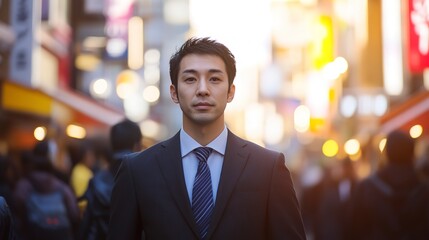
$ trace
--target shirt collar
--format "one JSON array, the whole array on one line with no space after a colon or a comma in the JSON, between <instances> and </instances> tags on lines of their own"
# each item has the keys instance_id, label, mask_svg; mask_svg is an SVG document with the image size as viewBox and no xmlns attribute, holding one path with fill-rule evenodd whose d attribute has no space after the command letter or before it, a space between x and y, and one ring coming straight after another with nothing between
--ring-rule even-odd
<instances>
[{"instance_id":1,"label":"shirt collar","mask_svg":"<svg viewBox=\"0 0 429 240\"><path fill-rule=\"evenodd\" d=\"M180 132L181 151L182 157L186 156L188 154L193 150L198 147L202 146L183 130L183 127ZM226 146L228 133L226 126L225 126L223 130L213 141L209 143L206 147L210 147L217 152L222 155L226 154L225 153Z\"/></svg>"}]
</instances>

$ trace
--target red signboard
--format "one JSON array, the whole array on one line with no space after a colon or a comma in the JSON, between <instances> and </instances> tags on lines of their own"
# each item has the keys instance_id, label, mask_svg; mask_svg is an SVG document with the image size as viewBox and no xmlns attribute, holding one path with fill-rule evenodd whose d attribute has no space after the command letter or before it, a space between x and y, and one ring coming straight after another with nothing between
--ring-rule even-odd
<instances>
[{"instance_id":1,"label":"red signboard","mask_svg":"<svg viewBox=\"0 0 429 240\"><path fill-rule=\"evenodd\" d=\"M429 68L429 0L408 0L408 35L409 39L408 50L408 59L409 67L411 72L422 72L425 68Z\"/></svg>"}]
</instances>

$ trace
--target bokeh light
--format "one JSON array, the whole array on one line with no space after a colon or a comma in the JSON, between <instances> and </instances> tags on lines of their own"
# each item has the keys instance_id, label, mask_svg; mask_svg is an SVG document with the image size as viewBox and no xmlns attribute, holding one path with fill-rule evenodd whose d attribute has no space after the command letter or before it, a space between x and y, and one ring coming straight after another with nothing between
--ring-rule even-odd
<instances>
[{"instance_id":1,"label":"bokeh light","mask_svg":"<svg viewBox=\"0 0 429 240\"><path fill-rule=\"evenodd\" d=\"M423 132L423 127L421 125L417 124L410 128L409 133L411 137L415 139L421 136Z\"/></svg>"},{"instance_id":2,"label":"bokeh light","mask_svg":"<svg viewBox=\"0 0 429 240\"><path fill-rule=\"evenodd\" d=\"M384 138L380 140L379 144L378 148L379 147L380 152L383 152L385 148L387 139L385 138Z\"/></svg>"},{"instance_id":3,"label":"bokeh light","mask_svg":"<svg viewBox=\"0 0 429 240\"><path fill-rule=\"evenodd\" d=\"M160 96L160 91L158 87L154 86L148 86L144 89L143 94L143 99L150 103L154 103L158 101Z\"/></svg>"},{"instance_id":4,"label":"bokeh light","mask_svg":"<svg viewBox=\"0 0 429 240\"><path fill-rule=\"evenodd\" d=\"M310 124L310 112L309 108L303 105L301 105L296 108L294 112L294 126L296 131L301 132L305 132L309 130Z\"/></svg>"},{"instance_id":5,"label":"bokeh light","mask_svg":"<svg viewBox=\"0 0 429 240\"><path fill-rule=\"evenodd\" d=\"M70 137L78 139L84 139L86 136L86 132L85 128L74 124L71 124L67 126L66 130L66 134Z\"/></svg>"},{"instance_id":6,"label":"bokeh light","mask_svg":"<svg viewBox=\"0 0 429 240\"><path fill-rule=\"evenodd\" d=\"M344 149L347 154L351 155L355 155L359 153L360 149L360 144L358 140L356 139L351 139L345 142Z\"/></svg>"},{"instance_id":7,"label":"bokeh light","mask_svg":"<svg viewBox=\"0 0 429 240\"><path fill-rule=\"evenodd\" d=\"M46 127L40 126L38 127L36 127L34 131L34 135L35 139L38 139L36 140L41 141L45 139L47 132L47 131Z\"/></svg>"},{"instance_id":8,"label":"bokeh light","mask_svg":"<svg viewBox=\"0 0 429 240\"><path fill-rule=\"evenodd\" d=\"M337 155L339 148L337 142L335 140L329 139L331 140L328 140L323 144L322 149L323 154L328 157L332 157L336 155Z\"/></svg>"}]
</instances>

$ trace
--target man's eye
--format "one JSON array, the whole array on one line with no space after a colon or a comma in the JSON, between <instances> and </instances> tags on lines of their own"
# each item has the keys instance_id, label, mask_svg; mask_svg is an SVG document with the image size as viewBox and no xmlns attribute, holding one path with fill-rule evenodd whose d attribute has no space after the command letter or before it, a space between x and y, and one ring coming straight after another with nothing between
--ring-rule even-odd
<instances>
[{"instance_id":1,"label":"man's eye","mask_svg":"<svg viewBox=\"0 0 429 240\"><path fill-rule=\"evenodd\" d=\"M194 78L186 78L184 81L188 83L190 83L196 81L196 79Z\"/></svg>"},{"instance_id":2,"label":"man's eye","mask_svg":"<svg viewBox=\"0 0 429 240\"><path fill-rule=\"evenodd\" d=\"M215 82L221 81L222 80L216 77L213 77L209 80Z\"/></svg>"}]
</instances>

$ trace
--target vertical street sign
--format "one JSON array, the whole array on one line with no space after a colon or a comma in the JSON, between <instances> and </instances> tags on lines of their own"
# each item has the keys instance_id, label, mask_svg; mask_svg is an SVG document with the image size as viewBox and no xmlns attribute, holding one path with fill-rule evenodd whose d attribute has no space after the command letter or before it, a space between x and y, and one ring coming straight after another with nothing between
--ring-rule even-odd
<instances>
[{"instance_id":1,"label":"vertical street sign","mask_svg":"<svg viewBox=\"0 0 429 240\"><path fill-rule=\"evenodd\" d=\"M15 33L16 37L10 56L9 69L9 79L26 85L31 86L32 76L32 54L35 42L34 43L33 8L34 0L13 0L11 3L11 12L10 17L11 27Z\"/></svg>"}]
</instances>

